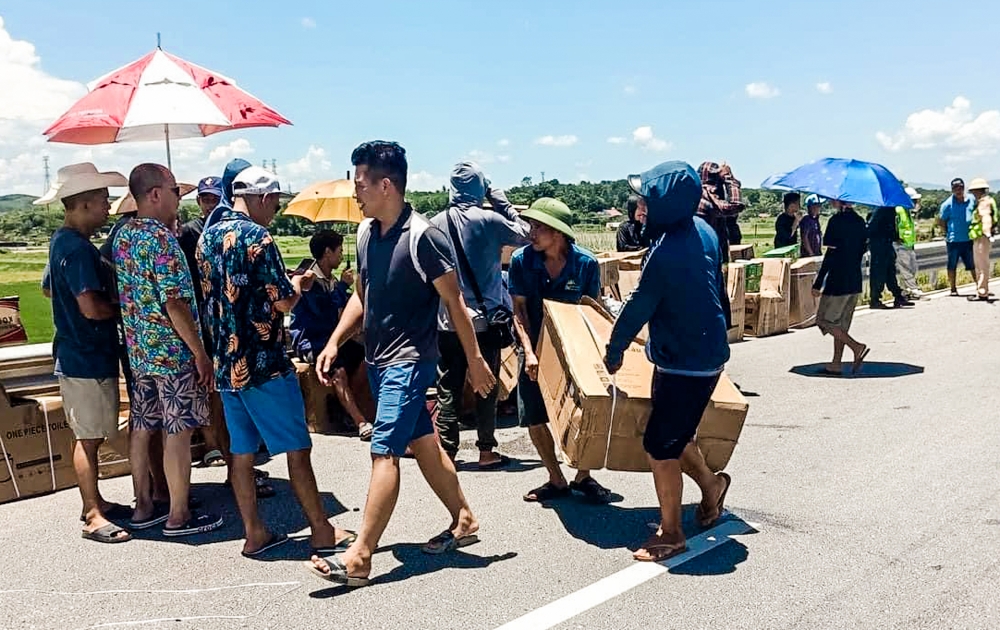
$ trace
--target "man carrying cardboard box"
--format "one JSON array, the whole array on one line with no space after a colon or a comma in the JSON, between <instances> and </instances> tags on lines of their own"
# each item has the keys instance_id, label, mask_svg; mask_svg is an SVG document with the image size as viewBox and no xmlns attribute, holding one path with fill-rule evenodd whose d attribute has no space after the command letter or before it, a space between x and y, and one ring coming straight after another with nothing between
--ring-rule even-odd
<instances>
[{"instance_id":1,"label":"man carrying cardboard box","mask_svg":"<svg viewBox=\"0 0 1000 630\"><path fill-rule=\"evenodd\" d=\"M701 191L701 180L690 165L675 161L661 164L647 172L629 177L629 186L644 198L648 207L647 225L654 240L638 286L618 317L608 344L604 363L612 375L622 367L625 351L644 324L650 324L646 355L656 368L652 384L652 407L642 443L650 461L661 511L661 527L633 554L636 560L658 562L683 552L687 544L681 524L682 470L698 484L703 494L697 517L702 526L708 527L720 517L731 480L726 473L712 474L693 439L702 417L730 354L722 295L726 289L721 273L719 242L712 228L696 214Z\"/></svg>"},{"instance_id":2,"label":"man carrying cardboard box","mask_svg":"<svg viewBox=\"0 0 1000 630\"><path fill-rule=\"evenodd\" d=\"M53 347L65 413L76 438L73 459L83 504L84 538L104 543L118 543L130 540L132 535L108 519L126 519L132 514L128 507L107 502L98 490L98 449L105 439L117 433L119 406L117 336L117 293L112 284L111 274L90 239L107 221L110 208L108 188L128 185L124 176L115 172L100 173L92 163L68 165L58 171L56 182L46 195L34 202L36 206L61 201L65 208L65 224L52 235L49 251L49 280L55 328Z\"/></svg>"},{"instance_id":3,"label":"man carrying cardboard box","mask_svg":"<svg viewBox=\"0 0 1000 630\"><path fill-rule=\"evenodd\" d=\"M512 258L509 275L517 331L522 343L523 355L517 389L518 410L521 426L528 427L530 437L550 477L546 483L524 495L524 501L539 502L570 496L574 490L593 502L607 502L611 492L593 479L589 470L578 470L575 480L568 484L557 460L554 441L548 426L549 420L538 381L538 360L536 353L543 320L543 299L576 304L585 296L598 299L601 290L599 262L591 253L575 244L575 233L570 226L572 211L560 200L549 198L537 199L521 216L532 226L529 236L531 244L516 251Z\"/></svg>"}]
</instances>

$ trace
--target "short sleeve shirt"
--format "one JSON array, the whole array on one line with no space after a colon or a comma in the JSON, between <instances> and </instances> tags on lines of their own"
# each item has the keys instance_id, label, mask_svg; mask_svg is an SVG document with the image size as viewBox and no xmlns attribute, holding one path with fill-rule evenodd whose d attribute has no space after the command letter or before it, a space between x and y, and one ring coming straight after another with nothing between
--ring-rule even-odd
<instances>
[{"instance_id":1,"label":"short sleeve shirt","mask_svg":"<svg viewBox=\"0 0 1000 630\"><path fill-rule=\"evenodd\" d=\"M117 348L118 339L115 319L101 320L90 320L81 313L77 300L79 296L91 291L114 302L114 291L110 266L103 262L97 249L86 236L73 228L63 227L54 232L50 242L48 272L42 283L51 291L55 333L53 341L56 374L73 378L117 378L119 373Z\"/></svg>"},{"instance_id":2,"label":"short sleeve shirt","mask_svg":"<svg viewBox=\"0 0 1000 630\"><path fill-rule=\"evenodd\" d=\"M511 295L526 298L529 323L529 335L533 345L538 343L544 313L543 308L543 300L551 300L568 303L579 303L586 296L597 299L601 293L599 264L592 253L572 243L565 266L557 278L551 278L545 266L544 254L536 252L530 245L519 249L512 256L508 274Z\"/></svg>"},{"instance_id":3,"label":"short sleeve shirt","mask_svg":"<svg viewBox=\"0 0 1000 630\"><path fill-rule=\"evenodd\" d=\"M210 327L217 388L221 391L237 391L257 387L273 379L289 373L293 368L286 351L286 334L283 324L283 314L274 307L275 303L292 297L295 292L286 274L284 262L276 244L267 229L255 223L246 215L228 208L220 207L215 210L215 222L204 230L196 253L205 303L203 324Z\"/></svg>"},{"instance_id":4,"label":"short sleeve shirt","mask_svg":"<svg viewBox=\"0 0 1000 630\"><path fill-rule=\"evenodd\" d=\"M448 240L442 230L427 224L418 237L416 251L418 261L426 277L422 278L414 266L410 241L415 221L427 222L407 204L396 223L382 235L378 221L370 223L366 238L358 243L358 263L359 281L364 288L364 316L366 361L379 367L410 362L435 361L439 358L438 341L438 313L440 298L432 282L455 269Z\"/></svg>"},{"instance_id":5,"label":"short sleeve shirt","mask_svg":"<svg viewBox=\"0 0 1000 630\"><path fill-rule=\"evenodd\" d=\"M867 228L864 219L852 210L844 210L830 217L823 244L834 249L827 250L826 256L831 257L830 266L823 290L824 294L832 296L857 294L861 293L863 281L862 272L862 260L866 250Z\"/></svg>"},{"instance_id":6,"label":"short sleeve shirt","mask_svg":"<svg viewBox=\"0 0 1000 630\"><path fill-rule=\"evenodd\" d=\"M947 230L946 239L948 243L969 241L969 226L975 206L975 200L971 195L966 197L964 202L958 202L952 194L940 207L940 219L946 222Z\"/></svg>"},{"instance_id":7,"label":"short sleeve shirt","mask_svg":"<svg viewBox=\"0 0 1000 630\"><path fill-rule=\"evenodd\" d=\"M194 364L193 354L174 327L166 310L167 300L174 299L188 301L197 326L198 316L191 276L186 260L175 236L163 223L155 219L136 217L125 224L116 235L112 248L116 270L125 337L131 369L138 375L170 376L191 370Z\"/></svg>"}]
</instances>

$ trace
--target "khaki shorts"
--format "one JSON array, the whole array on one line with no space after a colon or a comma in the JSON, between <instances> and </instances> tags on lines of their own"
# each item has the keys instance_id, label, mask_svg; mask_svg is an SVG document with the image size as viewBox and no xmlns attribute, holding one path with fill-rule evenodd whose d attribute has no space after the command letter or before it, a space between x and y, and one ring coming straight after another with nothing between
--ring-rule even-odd
<instances>
[{"instance_id":1,"label":"khaki shorts","mask_svg":"<svg viewBox=\"0 0 1000 630\"><path fill-rule=\"evenodd\" d=\"M824 335L829 333L834 328L840 328L845 332L849 331L858 302L859 294L833 296L821 295L817 309L816 321L818 327Z\"/></svg>"},{"instance_id":2,"label":"khaki shorts","mask_svg":"<svg viewBox=\"0 0 1000 630\"><path fill-rule=\"evenodd\" d=\"M118 378L91 379L59 376L59 381L64 410L69 424L77 440L97 440L115 436L118 432L118 421L120 398Z\"/></svg>"}]
</instances>

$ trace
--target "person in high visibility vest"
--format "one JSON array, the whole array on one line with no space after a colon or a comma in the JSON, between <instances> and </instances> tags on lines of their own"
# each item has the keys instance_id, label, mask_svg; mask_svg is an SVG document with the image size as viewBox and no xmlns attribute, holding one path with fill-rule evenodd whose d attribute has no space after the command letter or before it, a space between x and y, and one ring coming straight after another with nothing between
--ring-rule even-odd
<instances>
[{"instance_id":1,"label":"person in high visibility vest","mask_svg":"<svg viewBox=\"0 0 1000 630\"><path fill-rule=\"evenodd\" d=\"M996 202L989 193L989 185L985 179L977 178L970 185L970 190L975 198L976 203L969 226L969 237L973 244L977 296L968 298L971 300L988 301L990 296L989 290L991 237L994 225L1000 220Z\"/></svg>"},{"instance_id":2,"label":"person in high visibility vest","mask_svg":"<svg viewBox=\"0 0 1000 630\"><path fill-rule=\"evenodd\" d=\"M893 243L896 255L896 269L904 294L911 299L919 299L923 296L916 280L918 266L915 248L917 234L914 219L918 211L922 195L910 186L905 189L914 204L912 211L900 206L896 206L896 220L898 239Z\"/></svg>"}]
</instances>

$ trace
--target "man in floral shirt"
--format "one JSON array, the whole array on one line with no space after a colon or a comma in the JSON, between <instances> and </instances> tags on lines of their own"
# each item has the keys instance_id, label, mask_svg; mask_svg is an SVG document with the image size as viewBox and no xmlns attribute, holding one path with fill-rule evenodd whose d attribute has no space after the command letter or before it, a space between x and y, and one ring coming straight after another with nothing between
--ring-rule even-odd
<instances>
[{"instance_id":1,"label":"man in floral shirt","mask_svg":"<svg viewBox=\"0 0 1000 630\"><path fill-rule=\"evenodd\" d=\"M280 184L273 174L260 167L249 167L238 174L233 183L234 199L233 208L217 208L214 224L206 228L199 242L197 257L205 300L204 325L210 325L217 386L221 394L231 441L231 476L233 488L244 521L246 540L242 555L253 558L286 541L286 535L270 533L258 516L252 465L262 440L272 456L286 452L291 483L311 528L311 544L315 554L326 555L345 549L355 538L353 534L335 527L328 521L317 488L311 462L311 439L307 429L303 400L294 370L285 348L284 314L291 311L304 291L310 290L315 277L311 271L288 280L280 253L267 229L279 208Z\"/></svg>"},{"instance_id":2,"label":"man in floral shirt","mask_svg":"<svg viewBox=\"0 0 1000 630\"><path fill-rule=\"evenodd\" d=\"M191 275L179 244L169 227L178 219L179 189L172 173L160 164L140 164L130 174L129 187L138 207L137 215L120 229L112 245L129 362L135 378L130 409L131 444L130 453L136 497L136 506L131 525L132 529L144 529L165 521L164 536L183 536L214 530L222 525L223 517L207 513L197 514L188 509L191 467L190 448L192 430L209 423L208 398L213 379L211 364L201 340ZM149 467L150 439L159 431L165 431L164 465L170 497L169 512L152 501Z\"/></svg>"}]
</instances>

